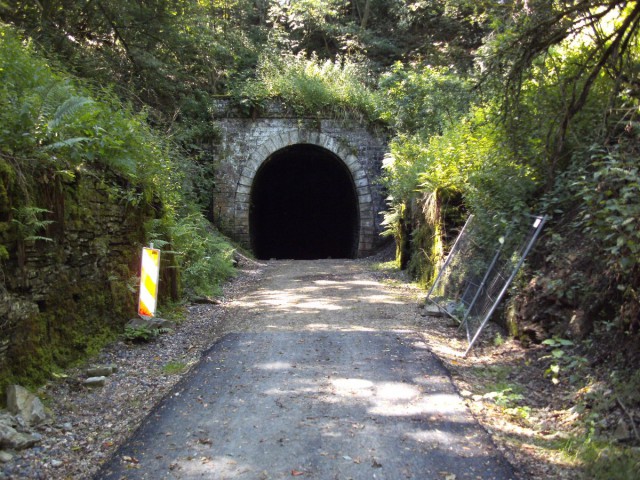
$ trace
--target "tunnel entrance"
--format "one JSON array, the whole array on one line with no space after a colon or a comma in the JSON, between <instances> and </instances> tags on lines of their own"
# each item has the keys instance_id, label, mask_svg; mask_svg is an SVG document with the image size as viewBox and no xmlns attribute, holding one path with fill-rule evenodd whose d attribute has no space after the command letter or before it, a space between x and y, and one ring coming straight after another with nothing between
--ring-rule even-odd
<instances>
[{"instance_id":1,"label":"tunnel entrance","mask_svg":"<svg viewBox=\"0 0 640 480\"><path fill-rule=\"evenodd\" d=\"M357 253L359 226L358 201L350 171L338 157L324 148L307 144L297 144L282 149L272 154L257 171L253 181L249 217L251 244L254 253L258 259L298 259L355 258Z\"/></svg>"}]
</instances>

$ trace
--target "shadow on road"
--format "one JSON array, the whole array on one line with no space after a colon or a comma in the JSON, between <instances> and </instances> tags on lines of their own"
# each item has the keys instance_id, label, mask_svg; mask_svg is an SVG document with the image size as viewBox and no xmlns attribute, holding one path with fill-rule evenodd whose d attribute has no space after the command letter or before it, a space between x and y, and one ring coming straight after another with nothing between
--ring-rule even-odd
<instances>
[{"instance_id":1,"label":"shadow on road","mask_svg":"<svg viewBox=\"0 0 640 480\"><path fill-rule=\"evenodd\" d=\"M344 478L513 478L510 468L496 453L485 432L476 424L455 392L445 371L413 334L405 332L321 332L309 333L278 332L227 335L207 353L203 361L153 413L135 436L99 474L99 478L288 478L292 475L323 479Z\"/></svg>"},{"instance_id":2,"label":"shadow on road","mask_svg":"<svg viewBox=\"0 0 640 480\"><path fill-rule=\"evenodd\" d=\"M98 479L142 478L281 479L295 477L322 479L515 479L514 472L472 417L457 394L445 369L409 325L413 307L405 304L380 283L364 275L355 262L321 262L278 262L263 282L231 305L227 314L230 327L227 334L203 355L203 359L155 410L132 437L97 474Z\"/></svg>"}]
</instances>

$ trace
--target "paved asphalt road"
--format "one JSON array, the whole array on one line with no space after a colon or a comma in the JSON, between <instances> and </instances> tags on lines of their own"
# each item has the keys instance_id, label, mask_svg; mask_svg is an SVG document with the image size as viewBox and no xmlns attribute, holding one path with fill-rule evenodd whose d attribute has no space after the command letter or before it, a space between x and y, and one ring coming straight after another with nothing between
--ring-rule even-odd
<instances>
[{"instance_id":1,"label":"paved asphalt road","mask_svg":"<svg viewBox=\"0 0 640 480\"><path fill-rule=\"evenodd\" d=\"M435 356L429 352L415 329L415 305L369 275L365 262L329 260L312 262L272 261L259 285L231 304L223 337L205 353L202 360L146 420L141 427L100 471L95 479L302 479L433 479L442 480L518 478L482 429L474 420L453 387L447 373Z\"/></svg>"}]
</instances>

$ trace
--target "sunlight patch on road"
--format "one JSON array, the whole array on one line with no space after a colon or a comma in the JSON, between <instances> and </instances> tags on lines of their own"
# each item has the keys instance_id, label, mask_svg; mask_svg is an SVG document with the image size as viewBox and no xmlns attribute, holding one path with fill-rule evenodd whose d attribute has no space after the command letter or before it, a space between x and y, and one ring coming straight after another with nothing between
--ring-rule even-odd
<instances>
[{"instance_id":1,"label":"sunlight patch on road","mask_svg":"<svg viewBox=\"0 0 640 480\"><path fill-rule=\"evenodd\" d=\"M286 403L289 399L301 396L305 397L314 398L318 395L319 390L317 385L306 382L300 382L300 386L289 389L279 387L265 390L264 394L275 397L277 402Z\"/></svg>"},{"instance_id":2,"label":"sunlight patch on road","mask_svg":"<svg viewBox=\"0 0 640 480\"><path fill-rule=\"evenodd\" d=\"M464 411L464 406L456 394L436 393L425 393L421 385L402 382L374 382L366 379L350 378L331 379L326 398L329 403L349 402L349 398L368 402L368 413L384 416L414 416L448 414L460 413ZM441 378L435 378L438 383Z\"/></svg>"},{"instance_id":3,"label":"sunlight patch on road","mask_svg":"<svg viewBox=\"0 0 640 480\"><path fill-rule=\"evenodd\" d=\"M324 323L311 323L306 325L305 325L304 329L308 331L326 331L349 332L375 332L379 330L369 327L354 325L345 326L341 325L335 325Z\"/></svg>"},{"instance_id":4,"label":"sunlight patch on road","mask_svg":"<svg viewBox=\"0 0 640 480\"><path fill-rule=\"evenodd\" d=\"M241 463L235 459L225 456L215 456L197 455L175 463L181 478L232 478L255 471L255 467L248 464Z\"/></svg>"},{"instance_id":5,"label":"sunlight patch on road","mask_svg":"<svg viewBox=\"0 0 640 480\"><path fill-rule=\"evenodd\" d=\"M405 303L390 295L379 294L377 295L372 295L360 297L361 301L369 303L378 304L404 305Z\"/></svg>"},{"instance_id":6,"label":"sunlight patch on road","mask_svg":"<svg viewBox=\"0 0 640 480\"><path fill-rule=\"evenodd\" d=\"M421 390L415 386L410 384L397 382L386 382L378 384L377 388L377 398L381 399L395 401L417 399L421 394Z\"/></svg>"},{"instance_id":7,"label":"sunlight patch on road","mask_svg":"<svg viewBox=\"0 0 640 480\"><path fill-rule=\"evenodd\" d=\"M309 291L309 287L291 290L278 290L262 291L234 303L239 307L251 309L260 308L272 308L276 307L276 311L293 311L297 309L319 311L323 310L328 311L334 311L344 309L338 303L340 299L328 296L320 297L317 292Z\"/></svg>"},{"instance_id":8,"label":"sunlight patch on road","mask_svg":"<svg viewBox=\"0 0 640 480\"><path fill-rule=\"evenodd\" d=\"M382 284L378 283L380 282L365 280L354 280L350 281L342 282L344 283L352 285L365 286L374 286L378 288L383 288Z\"/></svg>"},{"instance_id":9,"label":"sunlight patch on road","mask_svg":"<svg viewBox=\"0 0 640 480\"><path fill-rule=\"evenodd\" d=\"M452 445L455 435L436 429L430 430L420 430L412 432L407 432L403 435L419 443L426 443L435 446L440 446L447 447Z\"/></svg>"},{"instance_id":10,"label":"sunlight patch on road","mask_svg":"<svg viewBox=\"0 0 640 480\"><path fill-rule=\"evenodd\" d=\"M333 392L337 395L364 398L372 397L374 394L375 384L369 380L350 378L343 378L339 379L336 379L331 382L334 389Z\"/></svg>"},{"instance_id":11,"label":"sunlight patch on road","mask_svg":"<svg viewBox=\"0 0 640 480\"><path fill-rule=\"evenodd\" d=\"M458 397L453 394L441 394L428 394L413 398L406 398L405 396L386 398L376 398L376 404L369 409L369 413L385 416L406 416L448 414L461 413L464 409L463 405Z\"/></svg>"},{"instance_id":12,"label":"sunlight patch on road","mask_svg":"<svg viewBox=\"0 0 640 480\"><path fill-rule=\"evenodd\" d=\"M305 302L296 304L296 307L302 309L328 310L329 311L342 310L343 307L327 302L326 300L321 299L317 301Z\"/></svg>"},{"instance_id":13,"label":"sunlight patch on road","mask_svg":"<svg viewBox=\"0 0 640 480\"><path fill-rule=\"evenodd\" d=\"M333 281L329 280L317 280L312 283L314 283L318 285L325 286L331 286L338 285L344 283L344 282Z\"/></svg>"},{"instance_id":14,"label":"sunlight patch on road","mask_svg":"<svg viewBox=\"0 0 640 480\"><path fill-rule=\"evenodd\" d=\"M263 370L273 371L274 370L283 370L290 369L293 367L291 363L287 362L272 362L268 363L265 363L256 365L256 368Z\"/></svg>"}]
</instances>

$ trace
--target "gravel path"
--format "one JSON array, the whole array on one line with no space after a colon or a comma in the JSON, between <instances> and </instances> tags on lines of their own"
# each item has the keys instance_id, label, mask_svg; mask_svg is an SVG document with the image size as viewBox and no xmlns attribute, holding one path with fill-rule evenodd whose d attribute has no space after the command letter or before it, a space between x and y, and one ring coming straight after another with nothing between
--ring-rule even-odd
<instances>
[{"instance_id":1,"label":"gravel path","mask_svg":"<svg viewBox=\"0 0 640 480\"><path fill-rule=\"evenodd\" d=\"M495 448L484 430L477 425L455 390L445 369L428 349L415 329L416 305L404 291L388 287L371 274L366 263L357 261L270 261L263 278L227 304L215 332L220 338L205 354L201 362L178 383L131 437L96 474L95 479L144 478L218 478L277 479L295 477L322 479L491 479L516 478L512 469Z\"/></svg>"}]
</instances>

